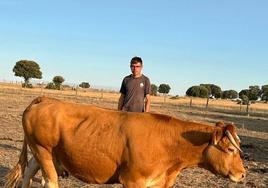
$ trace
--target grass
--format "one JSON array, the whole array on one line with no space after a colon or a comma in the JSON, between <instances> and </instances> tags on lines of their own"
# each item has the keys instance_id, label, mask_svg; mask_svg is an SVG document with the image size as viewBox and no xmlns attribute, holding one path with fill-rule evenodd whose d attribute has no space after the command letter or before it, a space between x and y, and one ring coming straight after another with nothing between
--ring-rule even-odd
<instances>
[{"instance_id":1,"label":"grass","mask_svg":"<svg viewBox=\"0 0 268 188\"><path fill-rule=\"evenodd\" d=\"M5 93L10 93L17 94L19 98L19 96L24 94L38 96L42 95L61 98L65 98L75 100L78 98L84 97L86 99L108 101L111 103L117 103L120 96L120 92L91 89L83 89L73 90L70 88L63 90L53 90L37 87L31 89L27 88L22 88L20 84L14 84L0 83L0 92ZM234 101L221 99L210 99L208 109L205 108L207 99L199 98L192 98L192 104L191 108L205 111L211 111L238 114L246 115L246 105L241 105L241 106ZM174 99L168 96L151 96L151 100L152 106L168 106L182 108L190 108L190 97L177 97ZM263 102L257 102L254 104L250 104L249 109L250 115L258 115L263 116L260 114L267 115L268 113L268 104Z\"/></svg>"}]
</instances>

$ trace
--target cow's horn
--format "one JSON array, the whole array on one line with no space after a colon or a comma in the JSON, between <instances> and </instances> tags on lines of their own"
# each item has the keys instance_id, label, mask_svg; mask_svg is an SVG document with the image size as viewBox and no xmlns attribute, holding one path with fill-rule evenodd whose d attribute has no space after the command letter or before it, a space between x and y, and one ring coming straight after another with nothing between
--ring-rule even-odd
<instances>
[{"instance_id":1,"label":"cow's horn","mask_svg":"<svg viewBox=\"0 0 268 188\"><path fill-rule=\"evenodd\" d=\"M232 144L241 152L242 152L242 151L239 146L238 146L231 133L227 130L226 129L225 133L229 139Z\"/></svg>"},{"instance_id":2,"label":"cow's horn","mask_svg":"<svg viewBox=\"0 0 268 188\"><path fill-rule=\"evenodd\" d=\"M236 138L240 143L241 141L238 135L235 133Z\"/></svg>"}]
</instances>

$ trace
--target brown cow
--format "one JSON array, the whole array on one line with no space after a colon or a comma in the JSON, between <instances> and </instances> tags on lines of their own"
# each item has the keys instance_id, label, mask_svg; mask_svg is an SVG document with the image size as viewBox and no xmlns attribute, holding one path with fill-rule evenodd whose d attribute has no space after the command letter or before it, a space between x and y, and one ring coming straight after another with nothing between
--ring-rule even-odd
<instances>
[{"instance_id":1,"label":"brown cow","mask_svg":"<svg viewBox=\"0 0 268 188\"><path fill-rule=\"evenodd\" d=\"M54 158L72 175L85 182L102 184L120 182L126 187L171 187L174 183L177 176L182 169L193 166L199 166L227 177L236 182L244 180L245 172L240 155L240 141L235 131L234 125L230 124L225 127L223 123L219 123L214 127L198 123L183 121L169 116L150 113L137 113L116 111L93 106L70 103L44 97L40 97L35 99L23 113L23 126L25 135L23 149L18 164L9 175L6 186L12 187L16 185L26 165L27 145L29 146L37 163L29 164L25 171L23 187L28 187L30 179L34 176L36 170L30 170L40 165L44 175L46 187L58 187L58 176L53 162Z\"/></svg>"}]
</instances>

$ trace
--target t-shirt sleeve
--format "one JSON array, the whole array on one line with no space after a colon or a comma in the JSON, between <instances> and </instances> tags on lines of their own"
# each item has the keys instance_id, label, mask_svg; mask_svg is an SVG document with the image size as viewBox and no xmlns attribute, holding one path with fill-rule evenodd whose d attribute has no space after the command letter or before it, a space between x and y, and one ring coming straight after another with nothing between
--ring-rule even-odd
<instances>
[{"instance_id":1,"label":"t-shirt sleeve","mask_svg":"<svg viewBox=\"0 0 268 188\"><path fill-rule=\"evenodd\" d=\"M126 94L126 88L125 83L125 79L123 79L120 90L120 93L124 94L125 96Z\"/></svg>"},{"instance_id":2,"label":"t-shirt sleeve","mask_svg":"<svg viewBox=\"0 0 268 188\"><path fill-rule=\"evenodd\" d=\"M149 78L146 79L146 83L145 86L146 84L145 91L145 95L150 94L151 94L151 86Z\"/></svg>"}]
</instances>

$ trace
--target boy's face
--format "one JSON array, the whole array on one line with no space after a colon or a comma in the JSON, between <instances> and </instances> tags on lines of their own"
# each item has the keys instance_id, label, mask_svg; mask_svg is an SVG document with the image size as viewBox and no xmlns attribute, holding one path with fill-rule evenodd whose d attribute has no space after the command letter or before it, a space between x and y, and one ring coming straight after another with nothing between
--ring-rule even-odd
<instances>
[{"instance_id":1,"label":"boy's face","mask_svg":"<svg viewBox=\"0 0 268 188\"><path fill-rule=\"evenodd\" d=\"M130 69L131 67L131 71L133 75L134 76L139 76L141 73L142 68L142 64L139 62L137 63L135 63L131 64Z\"/></svg>"}]
</instances>

